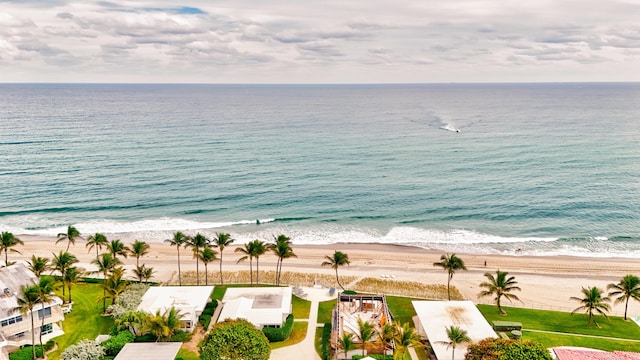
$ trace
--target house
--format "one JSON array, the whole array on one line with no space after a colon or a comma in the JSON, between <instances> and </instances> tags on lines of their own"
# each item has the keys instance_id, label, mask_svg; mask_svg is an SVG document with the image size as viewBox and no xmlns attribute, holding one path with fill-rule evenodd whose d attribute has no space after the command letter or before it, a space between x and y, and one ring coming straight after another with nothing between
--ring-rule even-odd
<instances>
[{"instance_id":1,"label":"house","mask_svg":"<svg viewBox=\"0 0 640 360\"><path fill-rule=\"evenodd\" d=\"M151 286L143 296L141 302L137 309L154 315L159 311L161 315L168 311L173 307L182 314L181 319L183 323L182 329L190 332L194 330L198 322L198 319L209 301L214 288L213 286Z\"/></svg>"},{"instance_id":2,"label":"house","mask_svg":"<svg viewBox=\"0 0 640 360\"><path fill-rule=\"evenodd\" d=\"M472 343L488 338L498 338L496 333L472 301L411 301L418 316L418 325L417 329L420 334L427 337L438 360L447 360L452 359L452 349L444 343L449 341L446 330L451 326L455 326L466 331ZM468 344L458 344L455 350L455 360L463 360L466 353Z\"/></svg>"},{"instance_id":3,"label":"house","mask_svg":"<svg viewBox=\"0 0 640 360\"><path fill-rule=\"evenodd\" d=\"M22 285L29 286L38 283L39 279L22 263L0 268L0 359L8 358L8 353L23 346L31 345L31 317L34 316L35 338L37 343L42 333L44 342L52 338L63 334L60 324L64 319L62 307L63 301L55 295L49 303L37 304L31 313L23 314L15 310L18 306L18 300ZM44 316L44 327L42 324Z\"/></svg>"},{"instance_id":4,"label":"house","mask_svg":"<svg viewBox=\"0 0 640 360\"><path fill-rule=\"evenodd\" d=\"M261 287L259 288L228 288L222 301L222 309L218 318L218 323L227 319L244 319L250 322L260 329L264 327L272 327L277 328L281 327L288 315L292 313L292 287Z\"/></svg>"},{"instance_id":5,"label":"house","mask_svg":"<svg viewBox=\"0 0 640 360\"><path fill-rule=\"evenodd\" d=\"M382 327L388 322L393 321L393 317L387 306L385 295L352 295L340 294L337 299L337 303L332 316L332 325L331 342L332 348L336 351L337 357L342 358L346 355L339 350L338 342L344 335L352 334L355 344L361 344L358 339L359 329L358 321L367 322L373 325L374 334L371 340L365 346L367 353L372 353L381 354L386 351L393 352L393 344L384 344L378 340L378 336L381 332ZM345 358L351 358L352 353L348 353ZM358 354L362 350L357 350Z\"/></svg>"},{"instance_id":6,"label":"house","mask_svg":"<svg viewBox=\"0 0 640 360\"><path fill-rule=\"evenodd\" d=\"M160 343L156 342L157 343L129 343L124 346L115 358L114 360L174 360L176 357L182 345L182 342L164 342Z\"/></svg>"}]
</instances>

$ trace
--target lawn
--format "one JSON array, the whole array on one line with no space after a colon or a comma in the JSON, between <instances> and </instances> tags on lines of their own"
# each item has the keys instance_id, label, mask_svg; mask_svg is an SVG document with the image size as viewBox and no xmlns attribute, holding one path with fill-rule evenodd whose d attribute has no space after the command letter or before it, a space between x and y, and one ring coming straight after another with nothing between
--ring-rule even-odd
<instances>
[{"instance_id":1,"label":"lawn","mask_svg":"<svg viewBox=\"0 0 640 360\"><path fill-rule=\"evenodd\" d=\"M500 315L494 305L478 305L479 309L488 321L499 320L521 322L523 326L523 339L537 341L546 347L563 346L583 346L606 350L620 350L640 352L640 342L610 339L605 337L635 340L640 338L640 328L633 321L625 321L620 317L611 317L607 319L600 316L595 317L600 327L588 326L588 315L581 313L572 314L564 312L506 307L507 315ZM599 336L603 338L585 337L579 335ZM528 331L526 330L540 330L554 333Z\"/></svg>"},{"instance_id":2,"label":"lawn","mask_svg":"<svg viewBox=\"0 0 640 360\"><path fill-rule=\"evenodd\" d=\"M96 300L102 296L102 289L100 284L92 284L80 283L72 288L73 309L70 313L66 314L62 326L65 334L54 339L58 346L57 350L48 355L49 359L58 359L65 348L76 343L84 338L93 340L98 334L108 334L113 322L112 318L107 316L100 316L102 309L102 303Z\"/></svg>"},{"instance_id":3,"label":"lawn","mask_svg":"<svg viewBox=\"0 0 640 360\"><path fill-rule=\"evenodd\" d=\"M295 319L308 319L310 312L311 302L303 299L297 296L293 295L292 298L292 311Z\"/></svg>"},{"instance_id":4,"label":"lawn","mask_svg":"<svg viewBox=\"0 0 640 360\"><path fill-rule=\"evenodd\" d=\"M176 358L180 358L184 360L200 360L200 356L194 352L183 348L181 348L178 352Z\"/></svg>"},{"instance_id":5,"label":"lawn","mask_svg":"<svg viewBox=\"0 0 640 360\"><path fill-rule=\"evenodd\" d=\"M304 340L306 336L308 326L308 322L304 321L302 322L294 322L293 330L290 337L284 341L278 342L273 342L269 344L272 349L276 349L296 344Z\"/></svg>"},{"instance_id":6,"label":"lawn","mask_svg":"<svg viewBox=\"0 0 640 360\"><path fill-rule=\"evenodd\" d=\"M320 302L319 305L318 312L318 316L317 320L318 324L329 323L331 323L332 319L332 311L336 304L336 300L326 300L328 301Z\"/></svg>"},{"instance_id":7,"label":"lawn","mask_svg":"<svg viewBox=\"0 0 640 360\"><path fill-rule=\"evenodd\" d=\"M406 322L413 326L413 321L412 317L416 316L416 313L412 303L413 300L421 300L407 297L393 296L386 296L387 304L390 310L394 317L396 322L403 324Z\"/></svg>"}]
</instances>

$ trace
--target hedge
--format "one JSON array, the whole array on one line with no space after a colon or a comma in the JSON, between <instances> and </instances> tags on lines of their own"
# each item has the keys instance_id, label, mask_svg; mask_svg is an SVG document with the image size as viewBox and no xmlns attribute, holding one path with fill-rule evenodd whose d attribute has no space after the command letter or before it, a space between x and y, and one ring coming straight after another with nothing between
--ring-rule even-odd
<instances>
[{"instance_id":1,"label":"hedge","mask_svg":"<svg viewBox=\"0 0 640 360\"><path fill-rule=\"evenodd\" d=\"M104 347L106 356L116 356L125 345L134 341L134 337L132 333L128 331L121 331L115 336L113 336L99 344Z\"/></svg>"},{"instance_id":2,"label":"hedge","mask_svg":"<svg viewBox=\"0 0 640 360\"><path fill-rule=\"evenodd\" d=\"M201 315L199 317L199 322L203 327L205 330L209 327L212 317L215 312L216 308L218 305L217 299L207 303L207 304Z\"/></svg>"},{"instance_id":3,"label":"hedge","mask_svg":"<svg viewBox=\"0 0 640 360\"><path fill-rule=\"evenodd\" d=\"M330 360L332 359L331 355L330 338L331 338L332 324L330 323L325 323L322 332L321 355L322 359L325 360Z\"/></svg>"},{"instance_id":4,"label":"hedge","mask_svg":"<svg viewBox=\"0 0 640 360\"><path fill-rule=\"evenodd\" d=\"M12 360L33 360L32 347L33 346L26 346L22 348L9 354L9 359ZM36 347L36 357L41 358L42 356L42 349L39 344Z\"/></svg>"},{"instance_id":5,"label":"hedge","mask_svg":"<svg viewBox=\"0 0 640 360\"><path fill-rule=\"evenodd\" d=\"M263 328L262 331L270 342L276 342L283 341L290 337L293 329L294 318L293 314L289 314L286 319L283 325L279 328Z\"/></svg>"}]
</instances>

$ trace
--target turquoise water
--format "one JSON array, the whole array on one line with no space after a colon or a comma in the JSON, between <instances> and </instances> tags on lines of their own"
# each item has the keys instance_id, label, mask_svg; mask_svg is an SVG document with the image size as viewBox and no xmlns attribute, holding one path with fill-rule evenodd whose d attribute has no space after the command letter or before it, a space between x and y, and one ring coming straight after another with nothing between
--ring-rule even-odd
<instances>
[{"instance_id":1,"label":"turquoise water","mask_svg":"<svg viewBox=\"0 0 640 360\"><path fill-rule=\"evenodd\" d=\"M218 231L229 231L240 241L286 232L297 243L370 242L409 244L448 251L535 254L557 254L636 257L640 255L640 84L500 84L288 86L262 85L0 85L0 229L18 234L56 234L72 223L83 233L105 232L125 240L162 241L177 229L211 235Z\"/></svg>"}]
</instances>

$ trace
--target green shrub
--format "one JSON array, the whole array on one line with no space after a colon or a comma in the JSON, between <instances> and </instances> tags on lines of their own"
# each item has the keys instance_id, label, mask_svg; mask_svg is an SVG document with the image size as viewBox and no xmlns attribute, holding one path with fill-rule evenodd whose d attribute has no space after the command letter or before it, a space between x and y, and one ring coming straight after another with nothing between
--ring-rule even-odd
<instances>
[{"instance_id":1,"label":"green shrub","mask_svg":"<svg viewBox=\"0 0 640 360\"><path fill-rule=\"evenodd\" d=\"M199 318L199 323L202 325L204 329L208 328L214 313L218 304L217 300L212 300L214 301L209 302L206 306Z\"/></svg>"},{"instance_id":2,"label":"green shrub","mask_svg":"<svg viewBox=\"0 0 640 360\"><path fill-rule=\"evenodd\" d=\"M349 295L356 295L357 293L356 291L352 290L346 290L342 292L344 293L342 294Z\"/></svg>"},{"instance_id":3,"label":"green shrub","mask_svg":"<svg viewBox=\"0 0 640 360\"><path fill-rule=\"evenodd\" d=\"M387 355L387 356L380 354L372 354L368 355L364 355L366 356L358 355L354 355L352 356L352 360L359 360L367 356L372 358L376 360L388 360L390 356Z\"/></svg>"},{"instance_id":4,"label":"green shrub","mask_svg":"<svg viewBox=\"0 0 640 360\"><path fill-rule=\"evenodd\" d=\"M323 360L331 360L331 353L330 342L332 326L331 323L325 323L323 328L322 335L321 352L321 356Z\"/></svg>"},{"instance_id":5,"label":"green shrub","mask_svg":"<svg viewBox=\"0 0 640 360\"><path fill-rule=\"evenodd\" d=\"M52 340L47 341L44 345L45 352L46 351L48 351L54 348L56 344L54 340L50 339Z\"/></svg>"},{"instance_id":6,"label":"green shrub","mask_svg":"<svg viewBox=\"0 0 640 360\"><path fill-rule=\"evenodd\" d=\"M128 331L121 331L117 335L110 338L102 342L100 345L104 347L105 351L105 355L110 356L116 356L120 351L126 344L134 341L134 337L132 333Z\"/></svg>"},{"instance_id":7,"label":"green shrub","mask_svg":"<svg viewBox=\"0 0 640 360\"><path fill-rule=\"evenodd\" d=\"M253 325L245 320L232 320L228 319L223 322L215 324L199 345L201 360L239 359L265 360L269 359L271 352L268 341L264 334Z\"/></svg>"},{"instance_id":8,"label":"green shrub","mask_svg":"<svg viewBox=\"0 0 640 360\"><path fill-rule=\"evenodd\" d=\"M211 320L211 315L206 314L202 314L199 318L199 321L205 330L206 329L209 327Z\"/></svg>"},{"instance_id":9,"label":"green shrub","mask_svg":"<svg viewBox=\"0 0 640 360\"><path fill-rule=\"evenodd\" d=\"M145 334L135 337L134 342L154 342L156 341L156 337L151 334Z\"/></svg>"},{"instance_id":10,"label":"green shrub","mask_svg":"<svg viewBox=\"0 0 640 360\"><path fill-rule=\"evenodd\" d=\"M26 346L22 348L9 354L9 359L12 360L33 360L32 350L32 346ZM36 357L42 358L42 349L39 344L36 347Z\"/></svg>"},{"instance_id":11,"label":"green shrub","mask_svg":"<svg viewBox=\"0 0 640 360\"><path fill-rule=\"evenodd\" d=\"M191 340L192 334L188 332L182 330L178 330L171 336L170 341L173 342L187 342Z\"/></svg>"},{"instance_id":12,"label":"green shrub","mask_svg":"<svg viewBox=\"0 0 640 360\"><path fill-rule=\"evenodd\" d=\"M263 328L262 330L265 335L270 342L277 342L286 340L291 335L293 328L294 318L293 314L289 314L283 325L279 328Z\"/></svg>"}]
</instances>

